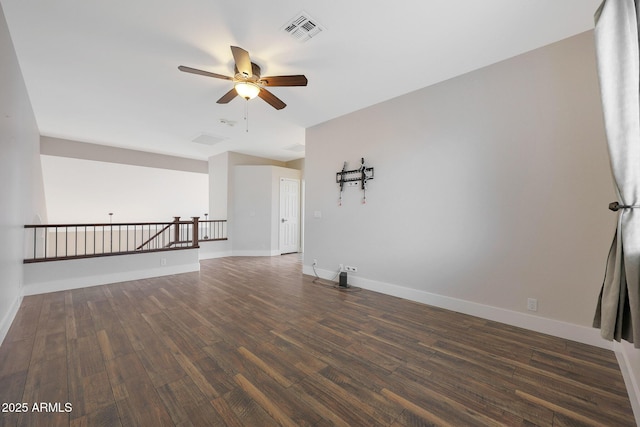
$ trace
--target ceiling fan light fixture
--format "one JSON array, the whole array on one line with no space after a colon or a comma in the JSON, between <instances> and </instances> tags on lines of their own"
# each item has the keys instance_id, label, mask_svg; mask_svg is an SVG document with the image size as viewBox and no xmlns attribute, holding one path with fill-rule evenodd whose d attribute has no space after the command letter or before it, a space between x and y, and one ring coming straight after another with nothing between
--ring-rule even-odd
<instances>
[{"instance_id":1,"label":"ceiling fan light fixture","mask_svg":"<svg viewBox=\"0 0 640 427\"><path fill-rule=\"evenodd\" d=\"M253 83L249 82L237 82L235 85L235 89L238 94L239 95L247 100L255 98L259 94L260 90L259 86Z\"/></svg>"}]
</instances>

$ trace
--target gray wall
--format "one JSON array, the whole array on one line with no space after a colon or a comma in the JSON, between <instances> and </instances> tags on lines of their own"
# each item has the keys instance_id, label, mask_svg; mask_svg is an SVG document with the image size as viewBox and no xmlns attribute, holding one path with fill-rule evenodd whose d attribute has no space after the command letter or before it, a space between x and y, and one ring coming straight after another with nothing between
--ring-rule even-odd
<instances>
[{"instance_id":1,"label":"gray wall","mask_svg":"<svg viewBox=\"0 0 640 427\"><path fill-rule=\"evenodd\" d=\"M23 276L23 261L25 251L24 224L34 222L37 214L45 222L46 218L39 153L39 132L6 23L3 11L0 6L0 77L0 198L2 206L0 210L0 234L4 242L0 246L0 341L4 338L20 301Z\"/></svg>"},{"instance_id":2,"label":"gray wall","mask_svg":"<svg viewBox=\"0 0 640 427\"><path fill-rule=\"evenodd\" d=\"M258 240L251 242L251 233L241 231L248 222L253 230L256 226L259 218L239 218L236 214L237 205L244 207L248 202L246 195L253 192L251 188L244 185L240 186L244 195L239 203L236 203L237 191L238 190L236 168L243 166L271 166L277 169L286 168L298 170L297 178L301 178L304 168L304 159L298 159L287 163L275 160L233 152L225 152L209 158L209 213L211 219L228 219L228 234L229 240L226 247L230 252L233 247L233 253L256 254L264 255L277 251L277 246L273 248L269 238L260 239L254 236ZM270 224L267 220L265 227L257 233L260 234L273 232ZM266 193L256 193L257 200L262 200ZM254 170L274 170L257 168ZM270 187L259 187L264 190ZM245 224L239 224L244 220ZM239 231L240 235L235 234Z\"/></svg>"},{"instance_id":3,"label":"gray wall","mask_svg":"<svg viewBox=\"0 0 640 427\"><path fill-rule=\"evenodd\" d=\"M232 245L234 255L263 256L280 255L279 237L280 217L280 178L302 179L300 170L267 165L239 165L234 167L234 213L232 229L233 240Z\"/></svg>"},{"instance_id":4,"label":"gray wall","mask_svg":"<svg viewBox=\"0 0 640 427\"><path fill-rule=\"evenodd\" d=\"M208 163L205 161L128 149L57 138L41 136L41 154L46 155L114 163L162 169L201 173L208 173Z\"/></svg>"},{"instance_id":5,"label":"gray wall","mask_svg":"<svg viewBox=\"0 0 640 427\"><path fill-rule=\"evenodd\" d=\"M607 211L607 203L615 199L610 176L596 72L593 33L588 32L307 129L305 172L306 185L305 248L305 272L316 258L321 269L334 272L340 263L359 267L358 277L525 314L527 297L538 298L539 309L536 315L586 327L590 326L602 280L607 253L615 227L615 215ZM366 204L361 204L361 190L345 188L343 207L338 207L338 187L334 180L344 161L357 168L361 156L375 169L375 178L369 185Z\"/></svg>"},{"instance_id":6,"label":"gray wall","mask_svg":"<svg viewBox=\"0 0 640 427\"><path fill-rule=\"evenodd\" d=\"M210 206L210 214L212 219L224 219L233 220L234 197L234 179L235 175L234 170L235 166L242 165L267 165L285 167L286 163L280 161L247 155L234 152L226 152L209 158L209 186L210 196L209 200Z\"/></svg>"}]
</instances>

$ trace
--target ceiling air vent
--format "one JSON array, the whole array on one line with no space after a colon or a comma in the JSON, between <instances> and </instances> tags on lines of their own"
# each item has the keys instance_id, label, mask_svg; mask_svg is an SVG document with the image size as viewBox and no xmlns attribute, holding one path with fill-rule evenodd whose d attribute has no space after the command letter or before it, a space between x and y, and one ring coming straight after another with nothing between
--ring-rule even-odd
<instances>
[{"instance_id":1,"label":"ceiling air vent","mask_svg":"<svg viewBox=\"0 0 640 427\"><path fill-rule=\"evenodd\" d=\"M294 145L287 147L286 147L283 149L291 151L296 152L301 152L305 151L306 146L303 144L294 144Z\"/></svg>"},{"instance_id":2,"label":"ceiling air vent","mask_svg":"<svg viewBox=\"0 0 640 427\"><path fill-rule=\"evenodd\" d=\"M303 11L298 14L283 27L283 30L294 38L301 42L305 42L321 33L324 29L317 21L310 17L307 13Z\"/></svg>"},{"instance_id":3,"label":"ceiling air vent","mask_svg":"<svg viewBox=\"0 0 640 427\"><path fill-rule=\"evenodd\" d=\"M226 140L226 138L224 138L205 133L201 133L201 134L192 140L192 142L210 146L217 144Z\"/></svg>"}]
</instances>

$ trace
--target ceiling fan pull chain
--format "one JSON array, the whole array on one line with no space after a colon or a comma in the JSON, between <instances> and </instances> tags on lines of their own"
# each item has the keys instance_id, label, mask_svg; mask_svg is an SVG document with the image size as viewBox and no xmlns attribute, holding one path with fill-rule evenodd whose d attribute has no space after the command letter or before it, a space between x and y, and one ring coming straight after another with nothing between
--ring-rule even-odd
<instances>
[{"instance_id":1,"label":"ceiling fan pull chain","mask_svg":"<svg viewBox=\"0 0 640 427\"><path fill-rule=\"evenodd\" d=\"M249 101L247 98L245 101L245 117L244 117L246 125L246 131L248 134L249 126L248 109Z\"/></svg>"}]
</instances>

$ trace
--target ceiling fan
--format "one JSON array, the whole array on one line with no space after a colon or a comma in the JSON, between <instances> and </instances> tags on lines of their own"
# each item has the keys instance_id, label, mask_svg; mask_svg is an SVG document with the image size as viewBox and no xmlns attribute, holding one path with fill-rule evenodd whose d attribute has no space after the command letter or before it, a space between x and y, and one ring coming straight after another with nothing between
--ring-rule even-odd
<instances>
[{"instance_id":1,"label":"ceiling fan","mask_svg":"<svg viewBox=\"0 0 640 427\"><path fill-rule=\"evenodd\" d=\"M251 61L247 51L237 46L231 46L231 50L235 61L235 73L234 77L227 76L197 69L181 65L178 68L180 71L233 81L235 86L216 102L222 104L228 103L238 95L248 100L258 96L275 108L279 110L284 108L287 105L264 87L267 86L306 86L308 81L304 75L294 75L262 77L260 74L260 67Z\"/></svg>"}]
</instances>

